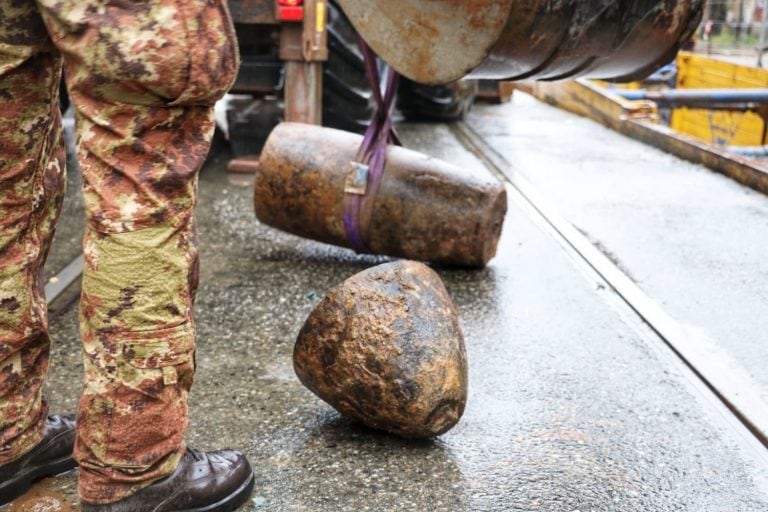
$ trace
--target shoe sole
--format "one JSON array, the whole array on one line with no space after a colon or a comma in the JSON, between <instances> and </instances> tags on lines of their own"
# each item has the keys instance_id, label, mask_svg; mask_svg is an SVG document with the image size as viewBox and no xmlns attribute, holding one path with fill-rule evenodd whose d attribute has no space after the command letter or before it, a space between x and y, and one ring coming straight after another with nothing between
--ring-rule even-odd
<instances>
[{"instance_id":1,"label":"shoe sole","mask_svg":"<svg viewBox=\"0 0 768 512\"><path fill-rule=\"evenodd\" d=\"M249 477L237 490L218 502L203 507L180 510L171 512L230 512L235 510L247 501L251 494L255 484L255 476L252 470Z\"/></svg>"},{"instance_id":2,"label":"shoe sole","mask_svg":"<svg viewBox=\"0 0 768 512\"><path fill-rule=\"evenodd\" d=\"M37 481L43 478L59 475L72 470L77 466L73 456L69 455L44 466L39 466L16 476L10 480L0 484L0 506L6 505L13 500L22 495Z\"/></svg>"}]
</instances>

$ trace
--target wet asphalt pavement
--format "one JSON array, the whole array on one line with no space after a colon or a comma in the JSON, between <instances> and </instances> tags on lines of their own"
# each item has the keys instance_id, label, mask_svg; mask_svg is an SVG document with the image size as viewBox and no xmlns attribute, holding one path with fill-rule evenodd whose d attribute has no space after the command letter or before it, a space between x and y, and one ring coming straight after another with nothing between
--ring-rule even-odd
<instances>
[{"instance_id":1,"label":"wet asphalt pavement","mask_svg":"<svg viewBox=\"0 0 768 512\"><path fill-rule=\"evenodd\" d=\"M257 483L248 510L295 511L768 511L768 465L727 418L727 414L702 391L643 323L625 307L602 281L565 252L520 204L511 204L498 255L484 271L437 269L459 308L470 362L470 395L466 415L454 430L430 442L411 442L371 431L343 418L303 388L293 374L291 359L293 342L307 314L330 288L357 272L387 259L368 257L283 234L259 224L254 218L247 178L226 175L227 150L219 146L201 175L200 215L202 270L197 306L199 371L191 402L190 445L203 449L229 447L245 450L257 471ZM47 393L55 411L74 410L82 379L75 304L53 319L54 356ZM483 165L461 147L448 129L439 125L406 125L400 129L407 145L483 173ZM470 122L502 138L506 123L522 122L527 103L518 113L517 105L478 109ZM515 151L545 152L531 143L561 126L535 122ZM73 474L45 484L55 492L74 502ZM53 251L69 254L78 243L68 227ZM563 149L546 169L573 164L575 154ZM75 202L64 224L79 216ZM645 217L636 217L633 225L643 225Z\"/></svg>"},{"instance_id":2,"label":"wet asphalt pavement","mask_svg":"<svg viewBox=\"0 0 768 512\"><path fill-rule=\"evenodd\" d=\"M474 110L468 123L487 139L522 174L558 208L559 212L620 266L647 294L683 325L688 332L724 353L729 365L753 381L764 402L768 403L768 247L768 198L723 176L613 132L587 119L568 114L518 93L513 104L495 108L481 107Z\"/></svg>"}]
</instances>

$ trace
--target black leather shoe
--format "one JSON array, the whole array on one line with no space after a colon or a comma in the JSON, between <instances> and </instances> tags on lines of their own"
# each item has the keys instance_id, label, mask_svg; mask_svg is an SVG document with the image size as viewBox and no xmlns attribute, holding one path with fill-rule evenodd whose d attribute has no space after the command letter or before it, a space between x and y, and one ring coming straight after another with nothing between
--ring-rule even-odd
<instances>
[{"instance_id":1,"label":"black leather shoe","mask_svg":"<svg viewBox=\"0 0 768 512\"><path fill-rule=\"evenodd\" d=\"M130 496L115 503L101 505L81 502L81 511L86 512L167 512L175 511L196 512L228 512L234 510L246 501L254 486L254 473L248 461L241 453L229 450L205 453L194 450L187 450L175 471L170 476L158 481Z\"/></svg>"},{"instance_id":2,"label":"black leather shoe","mask_svg":"<svg viewBox=\"0 0 768 512\"><path fill-rule=\"evenodd\" d=\"M75 421L73 416L51 416L47 419L43 439L36 447L16 461L0 466L0 505L4 505L27 491L33 482L44 477L53 476L74 469L76 465L73 455L73 449L75 441Z\"/></svg>"}]
</instances>

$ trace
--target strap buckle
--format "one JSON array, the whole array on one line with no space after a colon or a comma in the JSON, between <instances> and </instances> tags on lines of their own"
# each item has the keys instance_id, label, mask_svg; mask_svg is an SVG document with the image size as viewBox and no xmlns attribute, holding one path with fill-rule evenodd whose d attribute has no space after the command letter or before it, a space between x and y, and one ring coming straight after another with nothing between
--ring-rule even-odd
<instances>
[{"instance_id":1,"label":"strap buckle","mask_svg":"<svg viewBox=\"0 0 768 512\"><path fill-rule=\"evenodd\" d=\"M346 194L358 195L362 196L366 195L367 188L370 171L370 166L356 161L350 162L344 189Z\"/></svg>"}]
</instances>

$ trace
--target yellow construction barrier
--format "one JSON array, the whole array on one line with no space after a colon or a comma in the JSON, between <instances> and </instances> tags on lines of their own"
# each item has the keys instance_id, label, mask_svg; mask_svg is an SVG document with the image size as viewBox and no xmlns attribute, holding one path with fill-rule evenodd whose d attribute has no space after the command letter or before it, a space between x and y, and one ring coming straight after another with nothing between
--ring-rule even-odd
<instances>
[{"instance_id":1,"label":"yellow construction barrier","mask_svg":"<svg viewBox=\"0 0 768 512\"><path fill-rule=\"evenodd\" d=\"M671 129L717 146L757 146L766 144L766 123L758 114L750 112L743 113L739 112L713 111L683 108L674 110L671 120ZM754 67L742 66L703 56L682 51L677 59L678 73L677 87L681 89L720 88L768 88L768 71Z\"/></svg>"}]
</instances>

